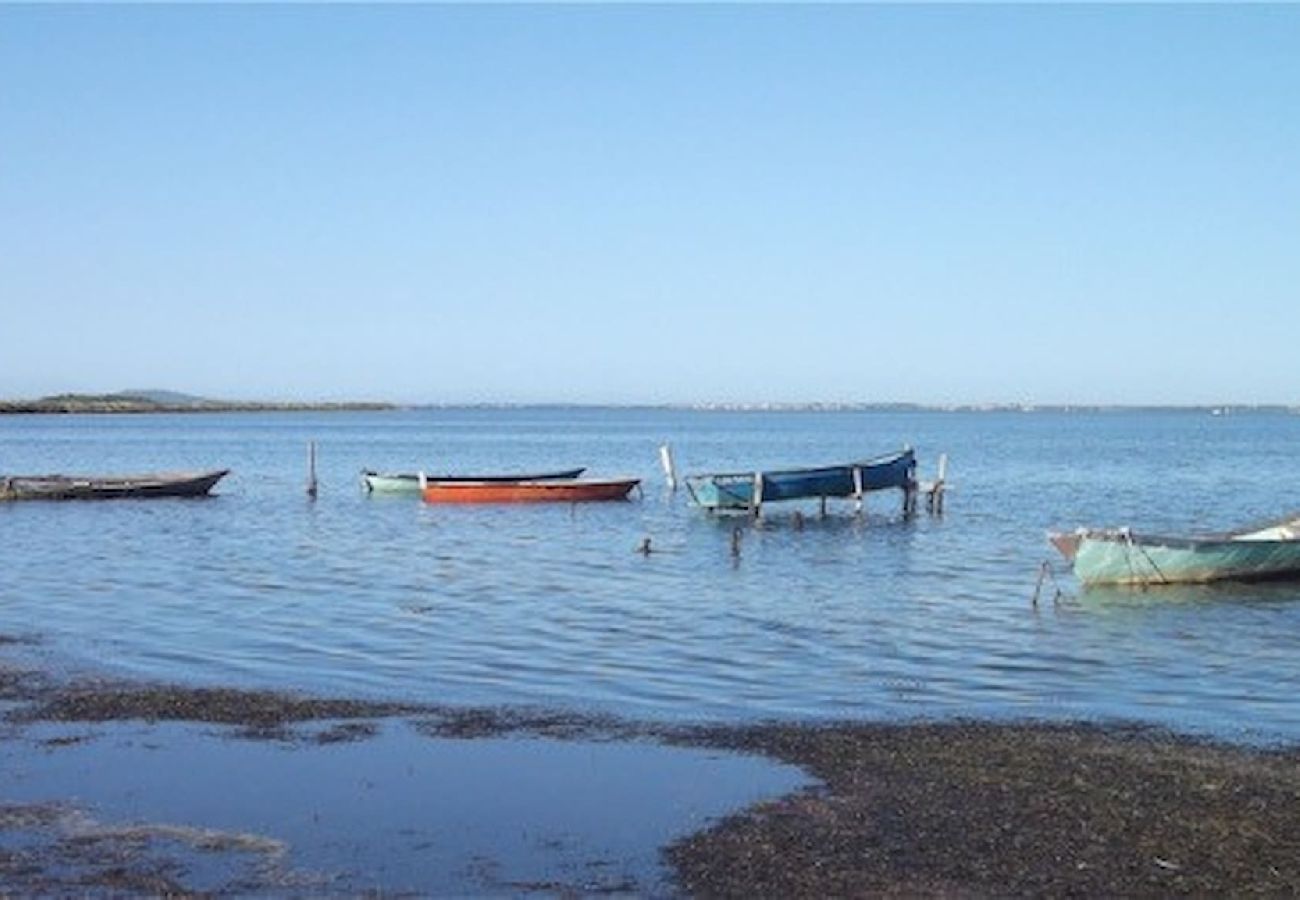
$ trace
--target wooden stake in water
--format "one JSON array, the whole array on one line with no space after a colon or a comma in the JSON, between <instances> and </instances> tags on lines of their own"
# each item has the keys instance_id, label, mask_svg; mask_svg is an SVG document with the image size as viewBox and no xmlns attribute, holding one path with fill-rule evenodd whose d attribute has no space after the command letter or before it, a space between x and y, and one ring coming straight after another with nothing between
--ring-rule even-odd
<instances>
[{"instance_id":1,"label":"wooden stake in water","mask_svg":"<svg viewBox=\"0 0 1300 900\"><path fill-rule=\"evenodd\" d=\"M318 483L316 471L316 441L310 441L308 447L308 467L307 494L312 499L316 499L318 492Z\"/></svg>"},{"instance_id":2,"label":"wooden stake in water","mask_svg":"<svg viewBox=\"0 0 1300 900\"><path fill-rule=\"evenodd\" d=\"M943 515L944 497L946 489L946 475L948 458L946 453L939 456L937 478L930 487L927 500L927 507L929 511L937 515Z\"/></svg>"}]
</instances>

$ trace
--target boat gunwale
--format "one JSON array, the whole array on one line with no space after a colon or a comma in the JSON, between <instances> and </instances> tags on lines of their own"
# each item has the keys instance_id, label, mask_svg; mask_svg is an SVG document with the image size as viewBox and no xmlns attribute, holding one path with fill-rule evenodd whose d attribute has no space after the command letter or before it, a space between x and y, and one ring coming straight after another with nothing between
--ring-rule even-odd
<instances>
[{"instance_id":1,"label":"boat gunwale","mask_svg":"<svg viewBox=\"0 0 1300 900\"><path fill-rule=\"evenodd\" d=\"M1247 535L1297 522L1297 517L1289 517L1257 526L1232 531L1183 536L1137 532L1126 527L1089 529L1085 528L1062 532L1048 531L1049 541L1053 535L1076 537L1080 540L1091 540L1110 543L1131 543L1136 546L1165 547L1180 549L1195 549L1217 547L1238 547L1243 544L1262 545L1288 545L1300 543L1300 537L1269 539L1248 539Z\"/></svg>"},{"instance_id":2,"label":"boat gunwale","mask_svg":"<svg viewBox=\"0 0 1300 900\"><path fill-rule=\"evenodd\" d=\"M570 489L575 487L608 486L627 484L630 488L643 480L639 477L626 477L602 478L533 479L497 481L442 480L431 478L427 479L429 485L451 489L497 487L526 487L544 489Z\"/></svg>"},{"instance_id":3,"label":"boat gunwale","mask_svg":"<svg viewBox=\"0 0 1300 900\"><path fill-rule=\"evenodd\" d=\"M588 467L583 466L556 470L549 472L531 472L520 474L478 475L424 474L426 483L516 483L526 481L554 481L579 479ZM418 483L421 477L420 473L393 473L362 469L362 479L377 478Z\"/></svg>"}]
</instances>

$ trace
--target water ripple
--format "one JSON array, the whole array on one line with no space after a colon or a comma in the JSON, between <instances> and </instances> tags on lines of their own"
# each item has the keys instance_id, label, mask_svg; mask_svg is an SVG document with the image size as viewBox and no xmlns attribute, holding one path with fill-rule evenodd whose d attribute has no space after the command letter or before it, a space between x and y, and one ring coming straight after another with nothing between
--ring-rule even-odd
<instances>
[{"instance_id":1,"label":"water ripple","mask_svg":"<svg viewBox=\"0 0 1300 900\"><path fill-rule=\"evenodd\" d=\"M1300 736L1300 705L1291 689L1300 673L1293 637L1300 629L1300 591L1293 585L1159 591L1094 591L1034 610L1029 603L1049 527L1126 523L1171 530L1223 528L1276 513L1275 484L1300 483L1300 464L1288 450L1300 435L1298 417L1244 417L1209 428L1198 417L693 413L662 411L440 410L395 414L7 419L0 423L11 470L181 468L220 463L236 469L212 501L0 506L0 633L45 633L53 646L76 662L138 676L462 703L527 703L667 718L1018 715L1140 718L1212 732ZM667 435L691 469L833 461L912 441L928 466L939 451L951 452L957 485L947 518L898 519L895 497L872 498L867 517L774 514L762 523L702 516L659 486L656 447ZM644 500L587 506L439 508L402 498L365 497L355 486L358 469L440 463L459 469L589 465L595 474L630 472L648 480ZM314 505L302 498L302 448L309 437L320 442L324 492ZM646 536L656 550L647 557L633 551Z\"/></svg>"}]
</instances>

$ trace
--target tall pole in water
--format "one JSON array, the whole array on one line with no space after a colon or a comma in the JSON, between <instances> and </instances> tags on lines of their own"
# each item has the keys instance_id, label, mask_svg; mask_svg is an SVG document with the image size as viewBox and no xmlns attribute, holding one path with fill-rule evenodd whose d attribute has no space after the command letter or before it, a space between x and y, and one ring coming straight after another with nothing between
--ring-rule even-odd
<instances>
[{"instance_id":1,"label":"tall pole in water","mask_svg":"<svg viewBox=\"0 0 1300 900\"><path fill-rule=\"evenodd\" d=\"M318 483L316 471L316 441L309 441L308 450L308 477L306 489L308 497L314 500L317 496L318 492Z\"/></svg>"},{"instance_id":2,"label":"tall pole in water","mask_svg":"<svg viewBox=\"0 0 1300 900\"><path fill-rule=\"evenodd\" d=\"M664 444L659 448L661 464L663 468L667 485L669 489L675 491L677 487L677 474L671 448L669 444Z\"/></svg>"}]
</instances>

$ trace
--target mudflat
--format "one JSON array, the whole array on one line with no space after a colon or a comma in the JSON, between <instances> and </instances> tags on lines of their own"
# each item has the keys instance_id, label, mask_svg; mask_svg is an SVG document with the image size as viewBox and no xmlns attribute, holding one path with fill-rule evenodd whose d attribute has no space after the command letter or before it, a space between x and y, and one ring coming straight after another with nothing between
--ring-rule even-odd
<instances>
[{"instance_id":1,"label":"mudflat","mask_svg":"<svg viewBox=\"0 0 1300 900\"><path fill-rule=\"evenodd\" d=\"M797 766L816 780L810 786L743 810L665 847L674 891L695 896L1044 895L1300 894L1300 749L1244 747L1206 741L1139 726L1030 723L767 723L751 726L676 726L536 710L476 709L307 697L273 692L84 680L62 683L46 673L0 666L0 699L6 712L0 742L20 741L23 730L45 724L84 725L202 723L222 728L200 739L218 744L229 736L280 741L294 754L323 744L374 740L383 721L403 720L431 739L484 740L521 735L555 741L635 742L727 751ZM44 844L4 839L51 829L70 815L66 804L11 804L0 796L0 887L185 893L208 885L187 883L185 865L131 851L143 839L202 848L220 840L188 825L103 838L50 838ZM244 876L240 890L285 889L285 881ZM76 735L46 742L48 753L83 740ZM564 889L583 893L580 882Z\"/></svg>"},{"instance_id":2,"label":"mudflat","mask_svg":"<svg viewBox=\"0 0 1300 900\"><path fill-rule=\"evenodd\" d=\"M685 892L704 896L1003 895L1142 896L1180 894L1295 894L1300 891L1300 755L1295 748L1253 749L1220 745L1140 727L959 722L910 725L769 726L701 732L696 738L708 744L758 753L802 766L825 784L746 811L671 847L668 852Z\"/></svg>"}]
</instances>

